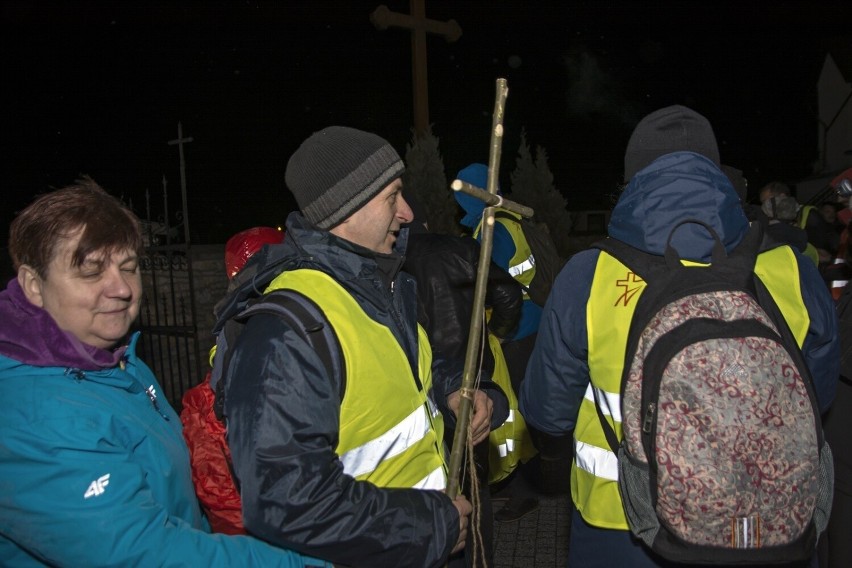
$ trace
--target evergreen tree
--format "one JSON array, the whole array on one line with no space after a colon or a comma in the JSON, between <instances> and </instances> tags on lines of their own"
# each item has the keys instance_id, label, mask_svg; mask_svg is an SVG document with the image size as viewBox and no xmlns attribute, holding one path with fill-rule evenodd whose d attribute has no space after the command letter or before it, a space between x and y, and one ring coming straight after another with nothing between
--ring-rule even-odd
<instances>
[{"instance_id":1,"label":"evergreen tree","mask_svg":"<svg viewBox=\"0 0 852 568\"><path fill-rule=\"evenodd\" d=\"M439 139L433 135L430 126L421 136L412 130L412 140L406 147L405 161L407 170L403 176L403 183L406 192L411 192L425 213L429 228L434 233L455 235L461 233L458 221L458 208L446 178L443 161L438 149Z\"/></svg>"},{"instance_id":2,"label":"evergreen tree","mask_svg":"<svg viewBox=\"0 0 852 568\"><path fill-rule=\"evenodd\" d=\"M537 146L534 159L530 150L525 131L522 130L515 170L511 174L511 199L534 209L535 215L533 220L546 226L560 254L567 258L570 248L568 239L572 226L571 216L567 210L567 202L554 185L553 175L549 168L547 153L541 146Z\"/></svg>"}]
</instances>

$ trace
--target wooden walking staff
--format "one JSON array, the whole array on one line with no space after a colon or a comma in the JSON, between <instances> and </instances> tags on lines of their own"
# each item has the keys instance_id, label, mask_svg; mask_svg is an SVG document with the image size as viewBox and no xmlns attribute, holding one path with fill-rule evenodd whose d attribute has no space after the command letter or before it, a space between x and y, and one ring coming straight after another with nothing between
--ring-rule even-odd
<instances>
[{"instance_id":1,"label":"wooden walking staff","mask_svg":"<svg viewBox=\"0 0 852 568\"><path fill-rule=\"evenodd\" d=\"M471 410L475 389L476 369L483 325L484 304L493 240L494 214L494 205L528 217L533 215L532 209L502 198L496 194L503 135L503 119L505 102L508 92L506 80L499 78L496 87L496 98L492 126L488 181L486 191L456 179L451 186L453 190L465 192L486 202L489 206L484 209L481 236L481 247L475 289L474 301L466 352L459 408L449 464L449 475L447 494L454 499L459 493L461 469L468 441L468 431L471 418Z\"/></svg>"}]
</instances>

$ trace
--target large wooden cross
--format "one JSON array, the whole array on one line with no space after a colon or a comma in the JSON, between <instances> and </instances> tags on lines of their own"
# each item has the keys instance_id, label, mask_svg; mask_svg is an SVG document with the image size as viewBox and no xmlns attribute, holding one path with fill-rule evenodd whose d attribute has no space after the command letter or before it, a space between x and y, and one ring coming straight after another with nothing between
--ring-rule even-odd
<instances>
[{"instance_id":1,"label":"large wooden cross","mask_svg":"<svg viewBox=\"0 0 852 568\"><path fill-rule=\"evenodd\" d=\"M427 19L425 15L425 0L410 0L410 15L391 11L384 5L379 5L370 16L371 21L377 29L384 30L390 27L397 27L411 30L412 46L413 95L414 111L414 126L416 134L423 134L429 126L428 99L427 68L426 33L443 35L447 42L451 43L459 39L462 34L461 26L454 20L443 22Z\"/></svg>"}]
</instances>

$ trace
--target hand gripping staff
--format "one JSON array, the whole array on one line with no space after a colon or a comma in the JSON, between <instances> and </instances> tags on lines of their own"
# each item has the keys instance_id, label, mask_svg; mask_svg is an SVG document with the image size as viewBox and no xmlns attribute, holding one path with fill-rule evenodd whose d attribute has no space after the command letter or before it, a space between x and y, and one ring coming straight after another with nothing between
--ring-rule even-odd
<instances>
[{"instance_id":1,"label":"hand gripping staff","mask_svg":"<svg viewBox=\"0 0 852 568\"><path fill-rule=\"evenodd\" d=\"M503 198L496 193L503 135L503 119L505 102L508 92L506 79L498 78L496 84L496 97L492 125L487 191L457 179L450 185L454 191L462 191L480 199L488 205L483 212L480 255L475 287L474 301L466 350L463 377L457 421L449 463L449 476L446 494L455 499L459 492L461 467L470 438L468 431L471 419L471 410L477 373L475 368L479 350L484 317L484 302L493 241L493 230L495 219L495 207L499 207L530 218L534 213L532 209Z\"/></svg>"}]
</instances>

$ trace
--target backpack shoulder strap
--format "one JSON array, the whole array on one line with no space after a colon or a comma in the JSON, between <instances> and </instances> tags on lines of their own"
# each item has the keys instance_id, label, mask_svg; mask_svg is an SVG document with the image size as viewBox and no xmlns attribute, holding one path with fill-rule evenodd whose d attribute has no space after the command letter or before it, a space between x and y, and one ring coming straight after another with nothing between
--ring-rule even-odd
<instances>
[{"instance_id":1,"label":"backpack shoulder strap","mask_svg":"<svg viewBox=\"0 0 852 568\"><path fill-rule=\"evenodd\" d=\"M341 389L339 395L342 400L345 389L345 363L341 347L333 328L320 307L311 299L298 291L289 289L279 289L266 294L257 302L250 305L237 317L238 321L247 322L249 318L258 313L266 313L276 315L285 320L317 353L330 376L340 378Z\"/></svg>"},{"instance_id":2,"label":"backpack shoulder strap","mask_svg":"<svg viewBox=\"0 0 852 568\"><path fill-rule=\"evenodd\" d=\"M259 314L271 314L280 318L314 349L331 377L336 377L340 386L339 397L341 401L345 393L346 381L345 361L340 343L333 328L319 306L312 300L303 294L292 289L278 289L250 302L242 311L233 318L236 323L242 326L252 317ZM226 353L215 359L213 375L219 379L214 384L211 379L211 386L216 394L215 408L217 416L223 417L224 393L224 385L221 379L230 362L232 345L229 345ZM223 328L222 333L227 333Z\"/></svg>"},{"instance_id":3,"label":"backpack shoulder strap","mask_svg":"<svg viewBox=\"0 0 852 568\"><path fill-rule=\"evenodd\" d=\"M605 252L623 264L640 277L647 282L652 279L655 271L660 270L664 265L664 260L661 256L656 256L636 248L624 242L610 237L594 242L591 247Z\"/></svg>"},{"instance_id":4,"label":"backpack shoulder strap","mask_svg":"<svg viewBox=\"0 0 852 568\"><path fill-rule=\"evenodd\" d=\"M609 237L595 242L590 247L607 253L627 267L646 282L656 281L656 274L665 268L665 260L661 257L652 255L629 245L620 240ZM618 453L619 442L615 431L606 418L602 410L597 389L592 388L594 399L595 408L604 434L611 451L617 455Z\"/></svg>"}]
</instances>

